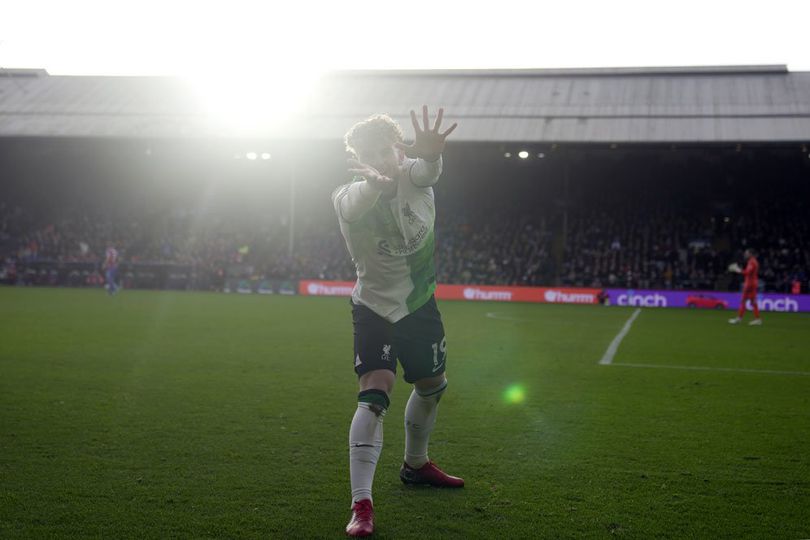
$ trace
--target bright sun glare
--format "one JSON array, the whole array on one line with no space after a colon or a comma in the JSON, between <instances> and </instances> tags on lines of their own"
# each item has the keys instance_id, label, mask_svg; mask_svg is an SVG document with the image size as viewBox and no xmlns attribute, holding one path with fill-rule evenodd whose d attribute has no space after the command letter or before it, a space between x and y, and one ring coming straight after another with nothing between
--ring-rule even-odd
<instances>
[{"instance_id":1,"label":"bright sun glare","mask_svg":"<svg viewBox=\"0 0 810 540\"><path fill-rule=\"evenodd\" d=\"M190 75L186 77L204 108L227 130L244 133L265 131L282 128L289 119L304 107L312 89L321 74L321 70L315 67L299 68L289 66L285 69L256 71L248 73L236 73L223 76L221 73L211 74Z\"/></svg>"}]
</instances>

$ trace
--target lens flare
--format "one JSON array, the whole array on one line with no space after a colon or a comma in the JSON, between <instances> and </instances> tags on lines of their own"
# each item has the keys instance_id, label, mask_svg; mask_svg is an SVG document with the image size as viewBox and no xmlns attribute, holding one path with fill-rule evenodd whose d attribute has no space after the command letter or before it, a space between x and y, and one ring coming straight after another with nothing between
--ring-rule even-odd
<instances>
[{"instance_id":1,"label":"lens flare","mask_svg":"<svg viewBox=\"0 0 810 540\"><path fill-rule=\"evenodd\" d=\"M513 384L506 388L503 394L503 398L506 403L511 404L517 404L522 403L525 399L525 390L523 386L518 384Z\"/></svg>"}]
</instances>

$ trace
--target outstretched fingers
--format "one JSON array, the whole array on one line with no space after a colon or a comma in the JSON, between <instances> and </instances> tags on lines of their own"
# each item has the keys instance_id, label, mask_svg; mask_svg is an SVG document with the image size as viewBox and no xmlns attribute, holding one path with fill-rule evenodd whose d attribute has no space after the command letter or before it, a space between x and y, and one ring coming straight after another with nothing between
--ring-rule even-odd
<instances>
[{"instance_id":1,"label":"outstretched fingers","mask_svg":"<svg viewBox=\"0 0 810 540\"><path fill-rule=\"evenodd\" d=\"M349 173L356 175L363 176L379 174L374 168L355 159L348 159L347 162L350 167L348 170Z\"/></svg>"},{"instance_id":2,"label":"outstretched fingers","mask_svg":"<svg viewBox=\"0 0 810 540\"><path fill-rule=\"evenodd\" d=\"M457 127L457 123L453 123L448 129L443 132L440 131L442 124L444 113L444 109L439 107L433 128L430 127L429 111L427 105L423 105L422 110L422 123L421 127L417 117L417 113L413 110L410 111L411 122L414 129L414 141L410 146L403 143L396 143L396 147L403 151L407 157L418 157L424 154L430 156L441 152L444 145L444 139L452 133Z\"/></svg>"},{"instance_id":3,"label":"outstretched fingers","mask_svg":"<svg viewBox=\"0 0 810 540\"><path fill-rule=\"evenodd\" d=\"M411 110L410 113L412 124L415 131L415 133L420 133L421 129L418 122L416 114L414 110Z\"/></svg>"},{"instance_id":4,"label":"outstretched fingers","mask_svg":"<svg viewBox=\"0 0 810 540\"><path fill-rule=\"evenodd\" d=\"M443 108L439 108L433 130L434 132L438 133L439 129L440 128L443 116Z\"/></svg>"},{"instance_id":5,"label":"outstretched fingers","mask_svg":"<svg viewBox=\"0 0 810 540\"><path fill-rule=\"evenodd\" d=\"M442 138L445 138L453 132L456 128L458 124L456 123L455 123L449 127L446 131L441 134Z\"/></svg>"}]
</instances>

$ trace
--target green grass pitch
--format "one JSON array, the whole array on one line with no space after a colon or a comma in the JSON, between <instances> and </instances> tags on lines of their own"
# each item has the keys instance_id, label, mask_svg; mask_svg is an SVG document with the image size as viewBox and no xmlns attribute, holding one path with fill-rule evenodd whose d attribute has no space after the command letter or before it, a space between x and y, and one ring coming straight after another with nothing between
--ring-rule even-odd
<instances>
[{"instance_id":1,"label":"green grass pitch","mask_svg":"<svg viewBox=\"0 0 810 540\"><path fill-rule=\"evenodd\" d=\"M440 302L448 336L448 391L442 400L430 450L431 459L468 482L464 490L448 491L404 487L397 478L403 450L402 412L410 389L399 379L385 423L385 443L374 483L378 538L810 538L810 317L804 314L766 314L764 327L728 326L730 312L644 309L617 351L614 363L713 368L697 370L598 364L607 347L633 312L632 308L485 303ZM356 396L348 299L127 291L109 298L100 290L0 288L0 538L341 538L349 516L348 431ZM523 389L523 400L504 398L514 384Z\"/></svg>"}]
</instances>

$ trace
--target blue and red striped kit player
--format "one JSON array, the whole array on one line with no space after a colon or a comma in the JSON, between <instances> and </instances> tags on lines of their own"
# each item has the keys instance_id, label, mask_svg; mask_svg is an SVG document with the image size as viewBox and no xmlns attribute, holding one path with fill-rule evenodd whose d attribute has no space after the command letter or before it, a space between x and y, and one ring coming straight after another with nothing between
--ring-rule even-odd
<instances>
[{"instance_id":1,"label":"blue and red striped kit player","mask_svg":"<svg viewBox=\"0 0 810 540\"><path fill-rule=\"evenodd\" d=\"M109 295L115 294L119 288L116 282L118 263L118 251L113 246L109 246L106 250L105 259L103 266L105 272L106 288Z\"/></svg>"},{"instance_id":2,"label":"blue and red striped kit player","mask_svg":"<svg viewBox=\"0 0 810 540\"><path fill-rule=\"evenodd\" d=\"M750 301L755 319L748 324L754 326L761 325L762 321L757 302L758 282L759 264L756 258L756 254L754 250L750 248L745 250L744 254L746 261L746 265L744 269L738 268L740 267L733 264L731 270L744 275L744 280L742 296L738 311L738 316L729 320L729 324L737 324L741 322L745 312L747 302Z\"/></svg>"}]
</instances>

